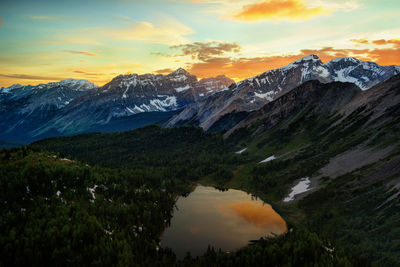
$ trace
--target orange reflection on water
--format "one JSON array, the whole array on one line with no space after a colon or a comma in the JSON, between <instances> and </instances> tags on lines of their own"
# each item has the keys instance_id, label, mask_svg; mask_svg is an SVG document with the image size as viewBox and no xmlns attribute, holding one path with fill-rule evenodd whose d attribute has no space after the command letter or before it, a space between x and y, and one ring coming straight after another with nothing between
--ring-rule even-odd
<instances>
[{"instance_id":1,"label":"orange reflection on water","mask_svg":"<svg viewBox=\"0 0 400 267\"><path fill-rule=\"evenodd\" d=\"M189 225L188 230L191 234L197 234L200 230L200 228L195 226L190 226Z\"/></svg>"},{"instance_id":2,"label":"orange reflection on water","mask_svg":"<svg viewBox=\"0 0 400 267\"><path fill-rule=\"evenodd\" d=\"M286 223L279 214L274 211L270 205L257 203L250 201L244 201L238 202L228 203L224 205L219 205L218 208L222 213L226 217L238 216L248 222L258 227L266 229L266 231L271 233L280 234L286 232L287 228ZM229 211L235 212L233 213Z\"/></svg>"}]
</instances>

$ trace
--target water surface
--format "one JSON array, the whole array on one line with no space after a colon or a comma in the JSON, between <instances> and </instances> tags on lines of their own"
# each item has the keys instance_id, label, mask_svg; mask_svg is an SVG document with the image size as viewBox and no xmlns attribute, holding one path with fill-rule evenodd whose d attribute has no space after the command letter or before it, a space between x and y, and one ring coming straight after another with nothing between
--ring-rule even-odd
<instances>
[{"instance_id":1,"label":"water surface","mask_svg":"<svg viewBox=\"0 0 400 267\"><path fill-rule=\"evenodd\" d=\"M224 251L231 251L242 247L248 244L248 241L275 234L280 234L286 232L286 224L279 214L274 211L270 205L255 199L250 195L242 191L236 190L220 191L211 187L197 186L195 190L187 197L180 197L177 202L174 212L170 227L165 230L161 239L161 245L164 247L170 247L176 254L179 259L183 258L188 250L192 256L198 256L203 255L209 245L213 246L216 250L220 248Z\"/></svg>"}]
</instances>

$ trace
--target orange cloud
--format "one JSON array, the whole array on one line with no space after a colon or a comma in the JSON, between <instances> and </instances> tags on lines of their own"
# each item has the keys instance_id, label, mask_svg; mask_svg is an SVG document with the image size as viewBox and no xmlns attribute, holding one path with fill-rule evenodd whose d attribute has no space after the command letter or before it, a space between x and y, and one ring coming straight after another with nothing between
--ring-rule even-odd
<instances>
[{"instance_id":1,"label":"orange cloud","mask_svg":"<svg viewBox=\"0 0 400 267\"><path fill-rule=\"evenodd\" d=\"M226 212L226 210L230 210L234 211L235 215L240 217L249 223L261 228L268 228L272 232L276 234L280 234L286 232L286 223L279 214L274 211L271 206L267 204L263 205L250 201L243 201L241 202L236 202L218 206L218 208L222 213L223 215L228 217L231 216L229 212Z\"/></svg>"},{"instance_id":2,"label":"orange cloud","mask_svg":"<svg viewBox=\"0 0 400 267\"><path fill-rule=\"evenodd\" d=\"M252 22L257 21L267 20L274 21L286 20L291 21L303 21L311 19L318 16L330 14L332 11L325 8L321 6L313 7L309 7L305 4L303 0L269 0L244 6L241 11L234 15L233 18L236 20Z\"/></svg>"},{"instance_id":3,"label":"orange cloud","mask_svg":"<svg viewBox=\"0 0 400 267\"><path fill-rule=\"evenodd\" d=\"M26 80L24 79L31 80L36 80L53 81L57 81L65 79L66 78L60 77L44 76L34 75L16 74L0 74L0 77L11 78L19 79Z\"/></svg>"},{"instance_id":4,"label":"orange cloud","mask_svg":"<svg viewBox=\"0 0 400 267\"><path fill-rule=\"evenodd\" d=\"M359 39L350 39L350 41L355 43L362 44L368 44L369 42L368 38L363 38Z\"/></svg>"},{"instance_id":5,"label":"orange cloud","mask_svg":"<svg viewBox=\"0 0 400 267\"><path fill-rule=\"evenodd\" d=\"M64 50L64 52L75 54L80 54L86 56L97 56L99 55L94 53L83 51L68 50Z\"/></svg>"},{"instance_id":6,"label":"orange cloud","mask_svg":"<svg viewBox=\"0 0 400 267\"><path fill-rule=\"evenodd\" d=\"M378 39L380 40L373 40L372 43L378 45L382 45L391 44L395 46L400 46L400 39L391 39L387 40L383 39Z\"/></svg>"},{"instance_id":7,"label":"orange cloud","mask_svg":"<svg viewBox=\"0 0 400 267\"><path fill-rule=\"evenodd\" d=\"M375 45L393 45L394 47L399 46L400 46L400 38L388 39L369 40L368 38L362 38L358 39L350 39L351 42L354 42L360 44L371 44L371 43Z\"/></svg>"},{"instance_id":8,"label":"orange cloud","mask_svg":"<svg viewBox=\"0 0 400 267\"><path fill-rule=\"evenodd\" d=\"M278 68L286 65L305 56L312 54L317 54L324 63L338 57L353 56L365 61L373 61L381 65L400 65L400 46L396 46L391 48L357 49L336 49L332 47L326 47L319 49L302 49L299 54L276 56L272 56L249 58L240 58L220 57L210 58L201 62L187 63L186 68L193 74L200 78L203 78L218 75L225 75L237 81L251 77L268 70Z\"/></svg>"},{"instance_id":9,"label":"orange cloud","mask_svg":"<svg viewBox=\"0 0 400 267\"><path fill-rule=\"evenodd\" d=\"M116 40L123 40L142 41L151 43L172 45L177 44L188 43L189 41L185 36L193 34L194 32L191 28L171 18L164 17L162 23L158 24L154 24L149 22L143 21L130 21L126 27L119 29L110 29L102 32Z\"/></svg>"},{"instance_id":10,"label":"orange cloud","mask_svg":"<svg viewBox=\"0 0 400 267\"><path fill-rule=\"evenodd\" d=\"M105 75L102 73L92 73L80 70L75 70L72 72L76 73L81 74L88 76L96 76Z\"/></svg>"},{"instance_id":11,"label":"orange cloud","mask_svg":"<svg viewBox=\"0 0 400 267\"><path fill-rule=\"evenodd\" d=\"M2 26L3 22L3 20L1 16L0 18L0 26Z\"/></svg>"},{"instance_id":12,"label":"orange cloud","mask_svg":"<svg viewBox=\"0 0 400 267\"><path fill-rule=\"evenodd\" d=\"M166 68L164 69L156 70L155 73L160 74L164 74L162 75L168 74L174 71L174 70L170 68Z\"/></svg>"}]
</instances>

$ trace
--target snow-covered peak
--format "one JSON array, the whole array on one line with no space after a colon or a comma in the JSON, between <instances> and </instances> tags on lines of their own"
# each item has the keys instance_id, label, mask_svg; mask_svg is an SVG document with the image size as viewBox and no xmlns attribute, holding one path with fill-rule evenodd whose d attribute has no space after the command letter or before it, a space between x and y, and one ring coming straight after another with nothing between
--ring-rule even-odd
<instances>
[{"instance_id":1,"label":"snow-covered peak","mask_svg":"<svg viewBox=\"0 0 400 267\"><path fill-rule=\"evenodd\" d=\"M321 62L320 58L316 55L312 54L312 55L307 56L293 62L294 63L312 62Z\"/></svg>"},{"instance_id":2,"label":"snow-covered peak","mask_svg":"<svg viewBox=\"0 0 400 267\"><path fill-rule=\"evenodd\" d=\"M356 58L352 57L341 57L334 59L326 63L333 62L331 63L345 62L349 62L357 64L362 63L366 63L368 62L364 62Z\"/></svg>"},{"instance_id":3,"label":"snow-covered peak","mask_svg":"<svg viewBox=\"0 0 400 267\"><path fill-rule=\"evenodd\" d=\"M9 87L7 88L11 90L13 89L22 87L23 86L19 84L15 84Z\"/></svg>"},{"instance_id":4,"label":"snow-covered peak","mask_svg":"<svg viewBox=\"0 0 400 267\"><path fill-rule=\"evenodd\" d=\"M315 66L321 65L323 64L319 57L315 55L309 55L293 62L285 66L278 69L277 70L285 72L291 70L300 66L310 67ZM276 70L271 70L274 71Z\"/></svg>"},{"instance_id":5,"label":"snow-covered peak","mask_svg":"<svg viewBox=\"0 0 400 267\"><path fill-rule=\"evenodd\" d=\"M57 85L57 84L70 87L75 90L88 90L93 89L98 87L94 84L86 80L77 80L69 78L70 79L66 79L59 82L53 83L51 84Z\"/></svg>"},{"instance_id":6,"label":"snow-covered peak","mask_svg":"<svg viewBox=\"0 0 400 267\"><path fill-rule=\"evenodd\" d=\"M178 69L174 71L171 73L169 74L172 75L192 75L184 69L182 68L178 68Z\"/></svg>"},{"instance_id":7,"label":"snow-covered peak","mask_svg":"<svg viewBox=\"0 0 400 267\"><path fill-rule=\"evenodd\" d=\"M197 81L197 77L191 74L182 68L178 68L178 69L171 73L165 76L166 78L172 82L177 82L179 83L184 82L188 80Z\"/></svg>"},{"instance_id":8,"label":"snow-covered peak","mask_svg":"<svg viewBox=\"0 0 400 267\"><path fill-rule=\"evenodd\" d=\"M378 83L396 74L400 73L400 66L381 66L373 62L362 61L353 57L343 57L337 58L323 64L317 55L309 55L280 68L271 70L259 75L242 81L237 83L237 87L243 84L249 85L253 87L255 81L259 80L263 84L277 83L278 90L281 86L285 86L285 82L291 80L287 77L297 77L301 78L294 84L298 85L312 79L316 79L322 82L330 82L334 81L354 83L362 89L366 90Z\"/></svg>"},{"instance_id":9,"label":"snow-covered peak","mask_svg":"<svg viewBox=\"0 0 400 267\"><path fill-rule=\"evenodd\" d=\"M22 87L23 86L19 84L15 84L7 88L2 88L0 89L0 93L9 93L11 90Z\"/></svg>"}]
</instances>

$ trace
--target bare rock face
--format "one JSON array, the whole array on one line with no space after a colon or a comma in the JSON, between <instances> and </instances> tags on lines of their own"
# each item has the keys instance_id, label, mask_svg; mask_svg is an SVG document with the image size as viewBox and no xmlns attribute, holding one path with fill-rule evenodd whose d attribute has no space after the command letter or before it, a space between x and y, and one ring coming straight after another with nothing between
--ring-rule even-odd
<instances>
[{"instance_id":1,"label":"bare rock face","mask_svg":"<svg viewBox=\"0 0 400 267\"><path fill-rule=\"evenodd\" d=\"M257 129L253 129L253 134L255 134L266 131L281 122L291 118L302 112L312 113L318 116L326 116L337 114L341 117L334 125L338 125L349 116L356 113L361 117L369 118L365 124L369 127L377 127L393 120L398 120L400 113L400 73L374 86L367 91L363 91L353 83L334 82L325 84L315 80L307 82L295 88L284 95L265 105L261 108L255 111L248 113L248 115L225 133L225 138L238 129L252 125L258 121Z\"/></svg>"},{"instance_id":2,"label":"bare rock face","mask_svg":"<svg viewBox=\"0 0 400 267\"><path fill-rule=\"evenodd\" d=\"M325 83L336 81L345 82L350 82L365 90L380 82L400 73L400 66L379 66L378 64L370 62L364 62L354 58L349 57L339 58L323 64L320 59L315 55L310 55L281 68L268 71L259 75L242 81L229 87L229 90L216 94L212 95L193 104L187 107L179 114L174 117L169 121L168 126L181 125L187 122L197 122L197 124L207 130L224 115L233 112L237 112L257 110L266 104L283 95L306 81L315 80Z\"/></svg>"},{"instance_id":3,"label":"bare rock face","mask_svg":"<svg viewBox=\"0 0 400 267\"><path fill-rule=\"evenodd\" d=\"M351 83L334 82L325 84L316 80L312 80L304 83L278 98L273 101L268 103L258 110L250 113L247 117L226 133L226 136L238 129L249 125L256 121L263 121L256 132L268 130L280 122L298 113L306 110L307 108L319 114L332 114L337 112L353 100L361 91L356 85Z\"/></svg>"}]
</instances>

